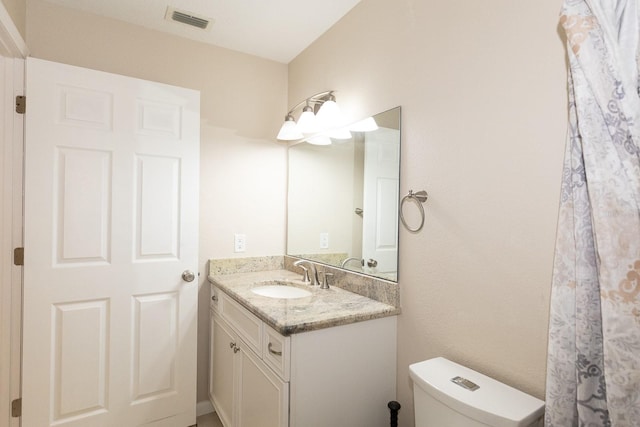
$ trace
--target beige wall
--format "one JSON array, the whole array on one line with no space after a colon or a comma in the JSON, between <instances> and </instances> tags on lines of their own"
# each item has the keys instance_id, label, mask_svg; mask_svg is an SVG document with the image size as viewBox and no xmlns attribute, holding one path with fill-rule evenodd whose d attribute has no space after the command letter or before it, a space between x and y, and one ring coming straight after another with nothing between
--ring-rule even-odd
<instances>
[{"instance_id":1,"label":"beige wall","mask_svg":"<svg viewBox=\"0 0 640 427\"><path fill-rule=\"evenodd\" d=\"M73 11L36 0L29 0L27 11L28 29L26 41L34 57L201 90L201 126L200 291L198 345L198 401L207 400L208 316L208 291L205 263L207 259L240 256L282 255L285 248L286 148L272 141L286 108L287 70L285 65L167 35L108 19ZM246 233L248 250L242 254L233 254L233 233Z\"/></svg>"},{"instance_id":2,"label":"beige wall","mask_svg":"<svg viewBox=\"0 0 640 427\"><path fill-rule=\"evenodd\" d=\"M412 395L408 364L441 355L485 373L543 399L544 395L549 296L567 110L566 105L564 49L557 30L560 2L547 0L438 1L428 0L365 0L289 65L289 105L321 90L336 89L337 102L351 115L363 117L401 104L402 108L402 139L401 194L425 188L429 193L424 230L416 235L401 230L399 278L402 310L398 326L398 399L403 406L400 414L401 426L413 425Z\"/></svg>"},{"instance_id":3,"label":"beige wall","mask_svg":"<svg viewBox=\"0 0 640 427\"><path fill-rule=\"evenodd\" d=\"M26 30L26 0L2 0L2 4L3 3L8 13L15 25L23 39L25 38Z\"/></svg>"}]
</instances>

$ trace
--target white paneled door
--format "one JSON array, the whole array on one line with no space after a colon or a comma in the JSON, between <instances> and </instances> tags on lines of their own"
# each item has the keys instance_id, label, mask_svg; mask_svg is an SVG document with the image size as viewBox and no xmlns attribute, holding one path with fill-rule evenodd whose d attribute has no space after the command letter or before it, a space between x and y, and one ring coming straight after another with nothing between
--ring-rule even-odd
<instances>
[{"instance_id":1,"label":"white paneled door","mask_svg":"<svg viewBox=\"0 0 640 427\"><path fill-rule=\"evenodd\" d=\"M362 249L366 269L368 262L372 261L376 263L373 271L380 273L393 273L397 271L398 247L398 211L397 207L399 183L400 145L399 130L380 127L377 131L365 134L365 159L363 209L366 213L363 218L363 245Z\"/></svg>"},{"instance_id":2,"label":"white paneled door","mask_svg":"<svg viewBox=\"0 0 640 427\"><path fill-rule=\"evenodd\" d=\"M199 136L199 92L31 58L27 60L27 94L25 168L25 238L23 360L23 427L64 426L186 426L195 424L197 280L189 281L188 271L197 272Z\"/></svg>"}]
</instances>

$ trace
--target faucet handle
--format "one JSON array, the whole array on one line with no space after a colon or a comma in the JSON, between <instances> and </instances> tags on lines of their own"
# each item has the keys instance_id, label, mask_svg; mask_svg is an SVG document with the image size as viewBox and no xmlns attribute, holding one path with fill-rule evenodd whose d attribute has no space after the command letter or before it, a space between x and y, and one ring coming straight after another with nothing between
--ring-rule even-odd
<instances>
[{"instance_id":1,"label":"faucet handle","mask_svg":"<svg viewBox=\"0 0 640 427\"><path fill-rule=\"evenodd\" d=\"M303 271L303 277L302 279L303 283L310 283L309 272L308 268L301 264L301 260L294 262L294 266L300 267Z\"/></svg>"},{"instance_id":2,"label":"faucet handle","mask_svg":"<svg viewBox=\"0 0 640 427\"><path fill-rule=\"evenodd\" d=\"M302 279L303 283L309 283L311 282L309 276L309 270L305 267L301 265L298 266L303 269L303 277Z\"/></svg>"},{"instance_id":3,"label":"faucet handle","mask_svg":"<svg viewBox=\"0 0 640 427\"><path fill-rule=\"evenodd\" d=\"M329 281L330 279L334 274L329 272L324 271L322 272L323 278L323 280L321 284L320 289L329 289L330 287Z\"/></svg>"}]
</instances>

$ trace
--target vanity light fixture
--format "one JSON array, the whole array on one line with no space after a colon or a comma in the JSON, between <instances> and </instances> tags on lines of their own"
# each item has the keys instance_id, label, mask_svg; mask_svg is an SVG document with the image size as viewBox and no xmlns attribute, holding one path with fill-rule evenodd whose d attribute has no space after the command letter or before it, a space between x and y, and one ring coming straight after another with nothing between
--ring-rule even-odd
<instances>
[{"instance_id":1,"label":"vanity light fixture","mask_svg":"<svg viewBox=\"0 0 640 427\"><path fill-rule=\"evenodd\" d=\"M351 133L346 126L346 121L340 112L340 110L335 100L334 91L325 91L314 95L302 101L293 107L287 114L284 122L277 136L277 140L290 141L303 140L311 144L320 145L327 145L331 143L330 138L339 139L347 139L351 138ZM304 105L300 116L296 124L293 114L301 105Z\"/></svg>"},{"instance_id":2,"label":"vanity light fixture","mask_svg":"<svg viewBox=\"0 0 640 427\"><path fill-rule=\"evenodd\" d=\"M304 134L316 134L319 130L318 121L315 114L314 110L309 104L309 100L306 100L306 104L303 109L297 124L298 131Z\"/></svg>"},{"instance_id":3,"label":"vanity light fixture","mask_svg":"<svg viewBox=\"0 0 640 427\"><path fill-rule=\"evenodd\" d=\"M335 101L335 97L331 91L326 97L326 99L321 106L317 113L317 121L320 127L327 129L335 129L344 126L345 122L341 114L339 107Z\"/></svg>"},{"instance_id":4,"label":"vanity light fixture","mask_svg":"<svg viewBox=\"0 0 640 427\"><path fill-rule=\"evenodd\" d=\"M291 114L286 114L285 121L282 126L277 136L277 140L298 140L304 137L302 133L298 129L297 125L294 118Z\"/></svg>"}]
</instances>

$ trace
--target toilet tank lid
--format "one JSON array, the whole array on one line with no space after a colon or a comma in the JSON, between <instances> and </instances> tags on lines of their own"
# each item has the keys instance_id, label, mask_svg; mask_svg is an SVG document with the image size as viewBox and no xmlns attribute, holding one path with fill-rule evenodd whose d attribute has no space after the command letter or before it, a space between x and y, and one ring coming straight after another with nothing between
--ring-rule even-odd
<instances>
[{"instance_id":1,"label":"toilet tank lid","mask_svg":"<svg viewBox=\"0 0 640 427\"><path fill-rule=\"evenodd\" d=\"M495 427L515 427L528 426L542 416L544 409L544 402L498 381L441 357L439 357L410 365L410 375L415 384L431 396L450 408L470 418ZM457 384L451 380L456 377L461 377L475 383L478 387L474 392Z\"/></svg>"}]
</instances>

